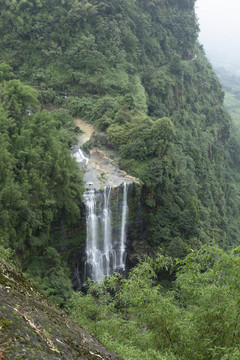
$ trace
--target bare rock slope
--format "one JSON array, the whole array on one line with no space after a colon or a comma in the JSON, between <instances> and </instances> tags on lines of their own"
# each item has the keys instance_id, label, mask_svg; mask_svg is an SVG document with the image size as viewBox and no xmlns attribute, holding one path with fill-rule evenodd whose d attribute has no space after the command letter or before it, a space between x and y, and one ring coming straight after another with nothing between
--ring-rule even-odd
<instances>
[{"instance_id":1,"label":"bare rock slope","mask_svg":"<svg viewBox=\"0 0 240 360\"><path fill-rule=\"evenodd\" d=\"M51 303L38 292L26 278L2 259L0 257L0 359L17 360L17 359L36 360L122 360L118 356L109 351L86 331L77 324L71 319L60 309Z\"/></svg>"}]
</instances>

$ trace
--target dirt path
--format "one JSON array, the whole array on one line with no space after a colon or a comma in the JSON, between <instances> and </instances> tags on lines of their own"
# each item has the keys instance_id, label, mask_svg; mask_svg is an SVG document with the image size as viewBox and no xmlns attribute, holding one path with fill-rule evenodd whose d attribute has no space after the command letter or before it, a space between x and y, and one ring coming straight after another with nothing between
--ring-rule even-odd
<instances>
[{"instance_id":1,"label":"dirt path","mask_svg":"<svg viewBox=\"0 0 240 360\"><path fill-rule=\"evenodd\" d=\"M95 130L93 125L87 123L81 119L75 119L75 123L76 127L79 127L82 132L84 132L79 135L79 146L81 146L85 143L90 140L91 137Z\"/></svg>"}]
</instances>

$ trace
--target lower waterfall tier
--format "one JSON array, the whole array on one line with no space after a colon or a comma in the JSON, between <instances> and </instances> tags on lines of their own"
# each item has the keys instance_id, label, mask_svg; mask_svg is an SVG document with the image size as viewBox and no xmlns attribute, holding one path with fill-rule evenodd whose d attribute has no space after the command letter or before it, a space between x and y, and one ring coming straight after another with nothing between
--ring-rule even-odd
<instances>
[{"instance_id":1,"label":"lower waterfall tier","mask_svg":"<svg viewBox=\"0 0 240 360\"><path fill-rule=\"evenodd\" d=\"M127 195L128 185L124 182L122 187L113 189L110 187L105 186L103 192L94 190L92 189L85 192L84 196L84 200L86 208L87 235L86 246L86 260L84 268L84 283L88 277L89 278L94 281L101 281L104 277L112 274L118 270L125 271L126 245L127 218L128 212Z\"/></svg>"}]
</instances>

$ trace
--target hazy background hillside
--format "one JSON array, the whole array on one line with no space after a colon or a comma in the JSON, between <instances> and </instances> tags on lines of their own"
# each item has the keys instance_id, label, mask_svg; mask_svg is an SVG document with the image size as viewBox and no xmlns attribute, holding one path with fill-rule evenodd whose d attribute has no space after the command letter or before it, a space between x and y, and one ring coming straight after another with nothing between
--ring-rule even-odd
<instances>
[{"instance_id":1,"label":"hazy background hillside","mask_svg":"<svg viewBox=\"0 0 240 360\"><path fill-rule=\"evenodd\" d=\"M236 74L236 75L240 75L240 37L239 39L240 27L239 17L240 9L240 3L236 0L222 1L224 0L197 0L196 5L196 10L200 25L199 41L203 44L207 56L215 67L223 67L227 70Z\"/></svg>"},{"instance_id":2,"label":"hazy background hillside","mask_svg":"<svg viewBox=\"0 0 240 360\"><path fill-rule=\"evenodd\" d=\"M233 122L233 132L239 132L240 122L240 40L239 36L240 30L239 14L240 8L240 3L235 0L229 0L229 2L213 0L210 2L206 0L198 0L196 3L196 11L199 21L200 26L199 41L203 45L206 55L213 65L213 68L217 75L223 87L225 94L224 101L224 105L231 115Z\"/></svg>"}]
</instances>

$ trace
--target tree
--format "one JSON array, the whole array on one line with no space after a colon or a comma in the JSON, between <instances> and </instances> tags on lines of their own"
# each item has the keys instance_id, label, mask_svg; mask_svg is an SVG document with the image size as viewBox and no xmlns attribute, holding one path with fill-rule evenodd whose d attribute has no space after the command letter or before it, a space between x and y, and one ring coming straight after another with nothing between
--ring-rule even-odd
<instances>
[{"instance_id":1,"label":"tree","mask_svg":"<svg viewBox=\"0 0 240 360\"><path fill-rule=\"evenodd\" d=\"M12 67L8 64L4 63L0 63L0 83L4 80L8 80L14 77L14 73L12 71Z\"/></svg>"},{"instance_id":2,"label":"tree","mask_svg":"<svg viewBox=\"0 0 240 360\"><path fill-rule=\"evenodd\" d=\"M174 126L170 119L166 117L156 120L152 127L152 133L151 148L154 154L161 157L165 154L171 144L173 140L174 134Z\"/></svg>"},{"instance_id":3,"label":"tree","mask_svg":"<svg viewBox=\"0 0 240 360\"><path fill-rule=\"evenodd\" d=\"M39 102L37 98L37 92L29 86L25 85L19 80L10 80L2 86L0 97L4 107L7 111L9 116L15 119L18 123L18 128L20 128L20 123L22 122L22 118L27 115L26 110L35 110L39 108Z\"/></svg>"},{"instance_id":4,"label":"tree","mask_svg":"<svg viewBox=\"0 0 240 360\"><path fill-rule=\"evenodd\" d=\"M128 279L123 279L119 274L106 278L102 283L90 284L87 296L77 293L73 295L71 311L73 318L93 332L106 346L110 347L125 359L165 359L165 354L168 359L190 360L237 359L240 353L239 338L240 333L239 320L239 295L239 248L227 253L213 245L204 246L198 251L192 251L182 260L177 259L174 263L171 258L158 253L154 259L146 258L130 271ZM174 272L171 283L162 280L168 273L168 279L171 279L170 272ZM179 246L184 246L178 238Z\"/></svg>"}]
</instances>

